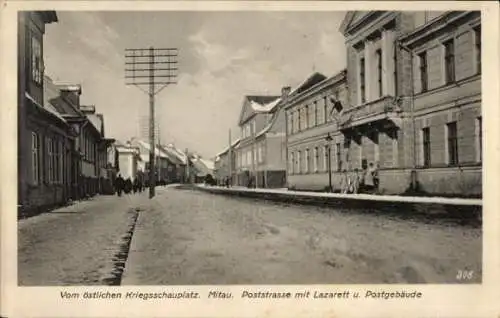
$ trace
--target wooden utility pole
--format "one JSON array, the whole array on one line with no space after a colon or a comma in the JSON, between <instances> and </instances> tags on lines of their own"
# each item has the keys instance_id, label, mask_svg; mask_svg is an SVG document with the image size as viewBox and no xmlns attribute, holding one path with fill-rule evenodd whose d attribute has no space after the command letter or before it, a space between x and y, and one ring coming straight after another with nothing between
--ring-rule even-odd
<instances>
[{"instance_id":1,"label":"wooden utility pole","mask_svg":"<svg viewBox=\"0 0 500 318\"><path fill-rule=\"evenodd\" d=\"M156 183L155 172L155 128L155 101L154 96L170 84L176 84L175 79L177 76L177 64L178 48L164 48L156 49L151 47L146 49L125 49L125 73L126 85L133 85L139 88L149 96L149 142L150 146L149 167L149 197L153 198L155 194L155 187ZM142 85L148 85L148 90L144 89Z\"/></svg>"},{"instance_id":2,"label":"wooden utility pole","mask_svg":"<svg viewBox=\"0 0 500 318\"><path fill-rule=\"evenodd\" d=\"M232 185L232 163L233 165L232 158L232 150L231 145L232 147L231 134L231 129L229 129L229 141L228 156L228 160L229 168L228 166L229 180L229 184Z\"/></svg>"}]
</instances>

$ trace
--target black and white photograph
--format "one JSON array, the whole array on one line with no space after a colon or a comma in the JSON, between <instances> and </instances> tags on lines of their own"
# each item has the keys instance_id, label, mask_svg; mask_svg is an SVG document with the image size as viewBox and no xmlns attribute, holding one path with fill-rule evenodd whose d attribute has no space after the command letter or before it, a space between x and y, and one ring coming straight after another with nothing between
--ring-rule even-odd
<instances>
[{"instance_id":1,"label":"black and white photograph","mask_svg":"<svg viewBox=\"0 0 500 318\"><path fill-rule=\"evenodd\" d=\"M17 12L17 78L17 133L17 169L17 194L17 242L17 287L57 287L58 299L82 297L76 293L64 291L63 287L216 286L205 295L187 291L162 297L221 299L238 297L251 299L279 298L279 290L272 291L258 286L359 285L384 286L421 285L480 285L484 283L484 261L483 196L485 168L485 137L483 83L484 57L481 8L449 11L395 10L316 10L193 10L102 10L89 6L82 10L21 10ZM304 298L340 298L313 290ZM248 286L241 296L233 294L224 286Z\"/></svg>"}]
</instances>

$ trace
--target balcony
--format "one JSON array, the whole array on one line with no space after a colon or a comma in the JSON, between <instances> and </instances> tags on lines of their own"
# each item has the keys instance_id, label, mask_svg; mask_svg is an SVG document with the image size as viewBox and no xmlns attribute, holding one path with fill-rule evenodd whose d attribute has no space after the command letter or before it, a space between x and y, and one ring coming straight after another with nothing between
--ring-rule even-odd
<instances>
[{"instance_id":1,"label":"balcony","mask_svg":"<svg viewBox=\"0 0 500 318\"><path fill-rule=\"evenodd\" d=\"M359 126L381 122L391 122L397 126L399 126L400 118L399 114L401 110L396 99L391 96L386 96L379 99L351 108L346 109L340 114L339 125L342 130L349 129Z\"/></svg>"}]
</instances>

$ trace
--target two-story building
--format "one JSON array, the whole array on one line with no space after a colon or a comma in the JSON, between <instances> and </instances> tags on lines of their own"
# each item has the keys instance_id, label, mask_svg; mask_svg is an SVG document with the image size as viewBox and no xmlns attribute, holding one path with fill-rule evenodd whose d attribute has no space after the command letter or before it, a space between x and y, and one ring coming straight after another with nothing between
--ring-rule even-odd
<instances>
[{"instance_id":1,"label":"two-story building","mask_svg":"<svg viewBox=\"0 0 500 318\"><path fill-rule=\"evenodd\" d=\"M398 38L402 47L411 53L412 62L412 77L411 86L414 132L416 180L420 191L428 193L478 195L482 193L482 124L481 99L481 11L460 12L456 11L448 12L422 12L414 13L414 30Z\"/></svg>"},{"instance_id":2,"label":"two-story building","mask_svg":"<svg viewBox=\"0 0 500 318\"><path fill-rule=\"evenodd\" d=\"M67 160L67 149L71 147L71 141L74 136L74 132L71 126L53 107L44 97L43 38L46 24L57 22L57 14L53 11L24 11L18 13L18 180L18 198L19 214L31 213L44 208L64 203L69 195L67 183L71 182L65 173L64 164Z\"/></svg>"},{"instance_id":3,"label":"two-story building","mask_svg":"<svg viewBox=\"0 0 500 318\"><path fill-rule=\"evenodd\" d=\"M481 193L480 144L481 137L480 90L480 18L480 12L453 12L370 11L366 12L348 12L340 29L345 38L347 53L347 83L349 94L348 108L344 109L340 121L340 128L345 137L351 166L361 168L369 162L379 166L380 192L387 193L420 192L453 195L476 195Z\"/></svg>"},{"instance_id":4,"label":"two-story building","mask_svg":"<svg viewBox=\"0 0 500 318\"><path fill-rule=\"evenodd\" d=\"M277 188L284 187L286 183L286 148L285 115L282 109L283 101L287 98L290 91L290 87L284 87L281 96L245 96L240 115L239 124L241 131L241 137L238 145L235 149L235 153L237 177L236 185L247 186L273 188Z\"/></svg>"},{"instance_id":5,"label":"two-story building","mask_svg":"<svg viewBox=\"0 0 500 318\"><path fill-rule=\"evenodd\" d=\"M348 167L345 156L347 152L344 148L344 137L339 129L338 116L347 106L346 70L329 78L319 73L315 73L309 77L291 93L284 107L287 120L287 187L291 189L316 191L330 189L330 182L333 190L339 190L342 170Z\"/></svg>"}]
</instances>

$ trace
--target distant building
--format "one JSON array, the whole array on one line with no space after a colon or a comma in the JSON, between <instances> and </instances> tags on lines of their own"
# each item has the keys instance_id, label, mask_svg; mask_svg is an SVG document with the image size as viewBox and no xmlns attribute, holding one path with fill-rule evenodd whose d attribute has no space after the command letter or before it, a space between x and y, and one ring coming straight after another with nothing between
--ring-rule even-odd
<instances>
[{"instance_id":1,"label":"distant building","mask_svg":"<svg viewBox=\"0 0 500 318\"><path fill-rule=\"evenodd\" d=\"M140 160L139 150L137 147L133 147L130 142L125 143L125 144L117 142L114 146L115 156L115 160L114 158L117 174L120 174L122 178L126 180L130 178L132 182L137 177L138 169L138 163Z\"/></svg>"},{"instance_id":2,"label":"distant building","mask_svg":"<svg viewBox=\"0 0 500 318\"><path fill-rule=\"evenodd\" d=\"M338 125L338 116L347 105L348 96L346 81L346 70L329 78L318 73L313 74L294 90L284 105L287 121L287 145L288 157L287 184L288 188L300 190L325 190L329 185L329 173L332 173L332 186L335 190L339 190L342 169L348 168L344 140ZM333 139L328 140L327 135Z\"/></svg>"},{"instance_id":3,"label":"distant building","mask_svg":"<svg viewBox=\"0 0 500 318\"><path fill-rule=\"evenodd\" d=\"M229 157L230 149L229 145L222 151L216 155L214 162L214 177L218 183L218 184L223 185L227 178L231 178L229 179L232 180L231 184L234 184L236 180L236 169L238 164L237 161L237 155L236 150L240 142L239 138L231 143L231 161ZM229 167L231 164L231 170Z\"/></svg>"}]
</instances>

